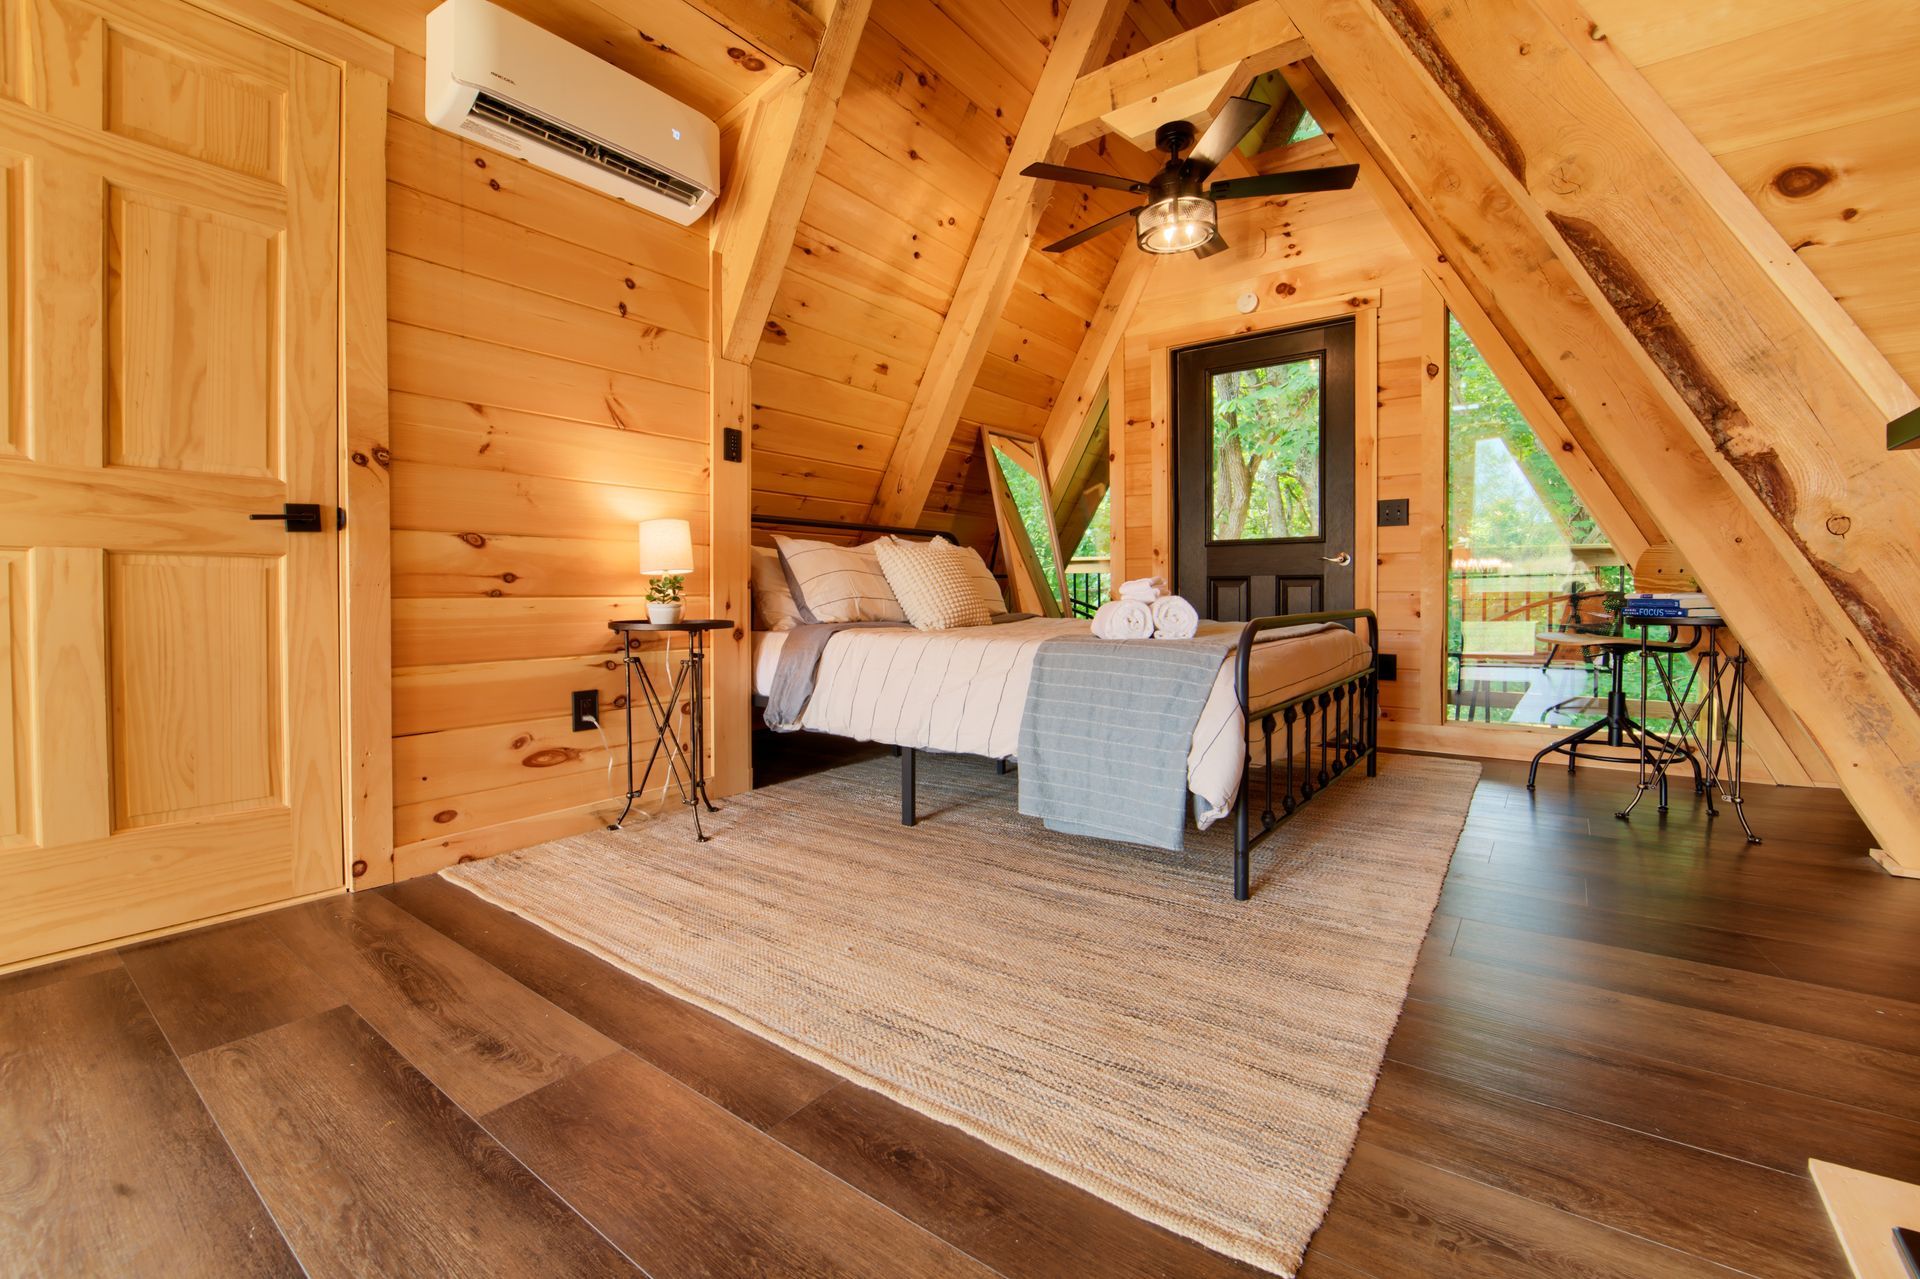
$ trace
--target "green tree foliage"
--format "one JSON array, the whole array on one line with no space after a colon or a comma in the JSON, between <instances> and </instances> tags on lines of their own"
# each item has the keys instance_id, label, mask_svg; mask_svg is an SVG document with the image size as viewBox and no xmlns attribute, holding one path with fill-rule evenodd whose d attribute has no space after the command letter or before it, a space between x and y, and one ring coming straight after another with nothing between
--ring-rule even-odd
<instances>
[{"instance_id":1,"label":"green tree foliage","mask_svg":"<svg viewBox=\"0 0 1920 1279\"><path fill-rule=\"evenodd\" d=\"M1477 653L1477 679L1486 680L1486 654L1532 655L1538 642L1530 638L1543 628L1600 624L1630 586L1626 569L1613 558L1602 531L1459 322L1448 317L1448 535L1450 550L1448 605L1448 684L1454 683L1457 653ZM1556 722L1591 723L1595 708L1556 712ZM1634 666L1627 671L1628 692L1636 693L1642 673ZM1530 603L1552 598L1552 604L1531 608ZM1509 712L1499 708L1493 718L1505 720ZM1577 609L1567 598L1581 596ZM1562 654L1562 664L1579 660ZM1527 681L1507 681L1517 689Z\"/></svg>"},{"instance_id":2,"label":"green tree foliage","mask_svg":"<svg viewBox=\"0 0 1920 1279\"><path fill-rule=\"evenodd\" d=\"M1320 472L1321 362L1314 358L1213 375L1212 397L1214 474L1213 481L1213 536L1223 540L1311 536L1320 529Z\"/></svg>"},{"instance_id":3,"label":"green tree foliage","mask_svg":"<svg viewBox=\"0 0 1920 1279\"><path fill-rule=\"evenodd\" d=\"M1082 537L1079 545L1069 556L1073 559L1104 559L1110 555L1111 541L1111 487L1103 495Z\"/></svg>"},{"instance_id":4,"label":"green tree foliage","mask_svg":"<svg viewBox=\"0 0 1920 1279\"><path fill-rule=\"evenodd\" d=\"M1449 530L1456 558L1500 558L1517 565L1548 561L1567 562L1569 545L1597 545L1605 539L1516 405L1456 319L1449 316ZM1499 459L1503 452L1516 465L1521 484L1501 484L1502 477L1480 463ZM1482 446L1488 439L1496 442L1490 451Z\"/></svg>"}]
</instances>

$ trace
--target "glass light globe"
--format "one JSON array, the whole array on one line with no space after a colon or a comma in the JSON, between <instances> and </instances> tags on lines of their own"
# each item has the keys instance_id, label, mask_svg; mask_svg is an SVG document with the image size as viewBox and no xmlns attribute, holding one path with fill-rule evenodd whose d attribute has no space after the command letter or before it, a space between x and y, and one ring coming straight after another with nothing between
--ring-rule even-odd
<instances>
[{"instance_id":1,"label":"glass light globe","mask_svg":"<svg viewBox=\"0 0 1920 1279\"><path fill-rule=\"evenodd\" d=\"M1177 196L1148 205L1137 216L1137 236L1139 247L1148 253L1169 254L1190 251L1208 242L1215 233L1217 212L1213 201L1201 196Z\"/></svg>"}]
</instances>

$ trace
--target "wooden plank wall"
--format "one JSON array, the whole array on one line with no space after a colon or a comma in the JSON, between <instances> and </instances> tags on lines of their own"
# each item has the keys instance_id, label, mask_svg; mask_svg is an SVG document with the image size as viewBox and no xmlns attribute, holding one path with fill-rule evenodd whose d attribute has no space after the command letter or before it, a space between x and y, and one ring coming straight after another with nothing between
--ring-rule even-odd
<instances>
[{"instance_id":1,"label":"wooden plank wall","mask_svg":"<svg viewBox=\"0 0 1920 1279\"><path fill-rule=\"evenodd\" d=\"M699 566L688 587L688 613L705 610L708 466L706 239L703 226L687 230L429 127L420 116L422 59L402 52L389 111L389 247L396 876L405 877L604 822L608 796L624 790L622 680L607 619L644 612L635 530L642 518L677 515L693 522ZM598 688L607 737L570 731L569 692Z\"/></svg>"},{"instance_id":2,"label":"wooden plank wall","mask_svg":"<svg viewBox=\"0 0 1920 1279\"><path fill-rule=\"evenodd\" d=\"M1584 0L1596 30L1626 56L1760 209L1911 386L1920 382L1920 189L1920 79L1912 72L1920 44L1920 7L1907 0L1763 0L1741 5L1676 5L1660 0Z\"/></svg>"}]
</instances>

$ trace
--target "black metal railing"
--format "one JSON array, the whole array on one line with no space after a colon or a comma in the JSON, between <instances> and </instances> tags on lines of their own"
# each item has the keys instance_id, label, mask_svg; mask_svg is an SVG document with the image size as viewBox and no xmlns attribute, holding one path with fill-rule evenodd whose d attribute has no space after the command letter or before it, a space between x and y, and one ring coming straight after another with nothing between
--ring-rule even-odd
<instances>
[{"instance_id":1,"label":"black metal railing","mask_svg":"<svg viewBox=\"0 0 1920 1279\"><path fill-rule=\"evenodd\" d=\"M1090 618L1109 597L1112 584L1111 574L1105 561L1078 561L1069 563L1066 579L1068 599L1073 617Z\"/></svg>"}]
</instances>

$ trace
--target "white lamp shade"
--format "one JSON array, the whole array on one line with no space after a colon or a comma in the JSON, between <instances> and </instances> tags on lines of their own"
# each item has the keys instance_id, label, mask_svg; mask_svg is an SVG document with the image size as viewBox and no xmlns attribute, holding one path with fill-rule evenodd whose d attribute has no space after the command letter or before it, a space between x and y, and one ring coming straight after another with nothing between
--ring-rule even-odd
<instances>
[{"instance_id":1,"label":"white lamp shade","mask_svg":"<svg viewBox=\"0 0 1920 1279\"><path fill-rule=\"evenodd\" d=\"M653 576L691 573L694 567L690 525L686 519L668 518L643 521L639 527L639 549L640 569L643 574Z\"/></svg>"}]
</instances>

